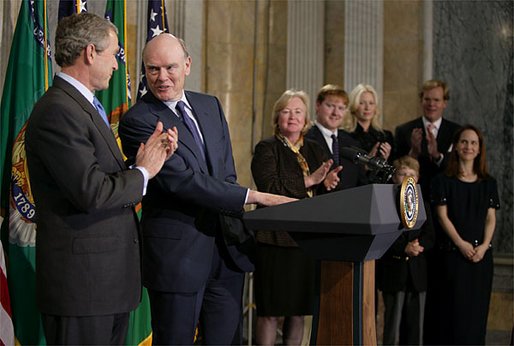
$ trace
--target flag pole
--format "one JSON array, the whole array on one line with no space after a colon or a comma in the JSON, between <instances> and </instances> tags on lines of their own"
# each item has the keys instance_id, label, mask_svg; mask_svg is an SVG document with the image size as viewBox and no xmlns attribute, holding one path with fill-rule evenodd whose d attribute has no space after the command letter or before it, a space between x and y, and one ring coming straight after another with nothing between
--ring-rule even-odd
<instances>
[{"instance_id":1,"label":"flag pole","mask_svg":"<svg viewBox=\"0 0 514 346\"><path fill-rule=\"evenodd\" d=\"M43 20L44 44L44 86L45 92L48 88L49 86L48 79L49 81L48 70L48 57L47 28L47 4L46 0L44 0L43 3L43 10L44 16Z\"/></svg>"},{"instance_id":2,"label":"flag pole","mask_svg":"<svg viewBox=\"0 0 514 346\"><path fill-rule=\"evenodd\" d=\"M123 26L124 26L123 30L124 40L123 45L124 43L125 57L125 74L126 86L130 85L129 84L129 78L128 47L128 40L126 39L127 31L127 19L126 21L127 16L126 9L127 5L126 4L126 0L123 0L123 19L124 17ZM128 106L130 97L129 92L132 90L128 90L127 86L127 91L125 97L125 102Z\"/></svg>"},{"instance_id":3,"label":"flag pole","mask_svg":"<svg viewBox=\"0 0 514 346\"><path fill-rule=\"evenodd\" d=\"M163 31L164 33L167 29L166 27L167 21L165 20L165 16L166 14L164 8L165 10L165 0L161 0L161 12L163 27Z\"/></svg>"}]
</instances>

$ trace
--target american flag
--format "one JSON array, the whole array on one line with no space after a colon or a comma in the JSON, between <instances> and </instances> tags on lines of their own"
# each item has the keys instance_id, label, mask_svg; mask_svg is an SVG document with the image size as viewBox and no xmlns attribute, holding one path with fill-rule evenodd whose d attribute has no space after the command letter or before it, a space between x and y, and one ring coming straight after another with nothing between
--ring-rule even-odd
<instances>
[{"instance_id":1,"label":"american flag","mask_svg":"<svg viewBox=\"0 0 514 346\"><path fill-rule=\"evenodd\" d=\"M169 29L167 19L167 15L165 7L165 0L148 0L148 13L147 32L147 36L146 43L154 37L164 32L169 32ZM147 92L147 88L146 79L144 71L144 64L142 64L140 82L138 90L137 99L143 96Z\"/></svg>"},{"instance_id":2,"label":"american flag","mask_svg":"<svg viewBox=\"0 0 514 346\"><path fill-rule=\"evenodd\" d=\"M69 16L74 13L78 13L87 12L87 0L60 0L59 6L58 17L59 22L61 18Z\"/></svg>"},{"instance_id":3,"label":"american flag","mask_svg":"<svg viewBox=\"0 0 514 346\"><path fill-rule=\"evenodd\" d=\"M8 289L6 265L4 255L2 243L0 241L0 345L14 345L14 332L12 320L12 315L10 303L10 298Z\"/></svg>"}]
</instances>

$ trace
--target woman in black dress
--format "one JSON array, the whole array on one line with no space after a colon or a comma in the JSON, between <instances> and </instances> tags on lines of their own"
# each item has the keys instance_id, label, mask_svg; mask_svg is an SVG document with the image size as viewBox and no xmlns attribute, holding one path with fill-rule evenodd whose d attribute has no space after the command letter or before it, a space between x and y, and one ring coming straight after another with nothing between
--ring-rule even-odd
<instances>
[{"instance_id":1,"label":"woman in black dress","mask_svg":"<svg viewBox=\"0 0 514 346\"><path fill-rule=\"evenodd\" d=\"M253 178L259 191L279 194L300 199L311 197L316 194L317 185L324 184L326 189L335 188L339 180L337 175L341 167L329 171L333 161L329 160L322 147L316 142L304 137L309 127L308 115L309 103L307 94L302 91L287 90L276 102L273 111L274 136L263 140L257 144L251 166ZM256 340L258 345L274 345L275 341L279 317L284 316L283 335L283 344L298 345L302 342L304 315L313 315L315 262L297 246L296 242L285 232L258 231L256 235L257 241L257 257L255 275L255 290L257 313L257 325Z\"/></svg>"},{"instance_id":2,"label":"woman in black dress","mask_svg":"<svg viewBox=\"0 0 514 346\"><path fill-rule=\"evenodd\" d=\"M393 136L391 132L383 129L380 125L378 95L375 89L370 85L359 84L354 88L350 94L350 101L349 106L352 116L350 130L353 137L360 142L360 148L366 151L371 156L377 156L388 161L391 156L393 148Z\"/></svg>"},{"instance_id":3,"label":"woman in black dress","mask_svg":"<svg viewBox=\"0 0 514 346\"><path fill-rule=\"evenodd\" d=\"M440 261L440 283L437 298L433 303L438 304L439 327L432 331L435 335L434 343L460 345L468 344L479 345L485 344L486 329L493 275L493 255L491 245L496 222L495 211L500 208L496 180L488 174L486 163L486 154L483 136L477 128L467 124L456 133L446 172L436 177L432 183L433 202L444 236L438 238Z\"/></svg>"}]
</instances>

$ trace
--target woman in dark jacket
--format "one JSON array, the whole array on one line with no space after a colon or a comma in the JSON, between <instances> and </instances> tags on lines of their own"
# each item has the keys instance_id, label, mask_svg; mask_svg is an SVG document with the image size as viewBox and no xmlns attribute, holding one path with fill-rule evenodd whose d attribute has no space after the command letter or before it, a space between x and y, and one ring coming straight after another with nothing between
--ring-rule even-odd
<instances>
[{"instance_id":1,"label":"woman in dark jacket","mask_svg":"<svg viewBox=\"0 0 514 346\"><path fill-rule=\"evenodd\" d=\"M338 167L329 172L332 163L317 142L303 137L309 127L308 118L309 103L307 94L302 91L287 90L275 103L273 114L274 136L261 141L257 144L252 162L252 172L254 180L259 191L279 194L300 199L315 196L318 185L323 184L326 189L335 188L339 179L337 174L343 167ZM287 232L258 231L256 236L257 240L257 260L255 274L255 288L257 311L257 345L275 345L278 317L284 317L283 334L283 344L298 345L302 342L304 316L313 314L315 261L301 250Z\"/></svg>"},{"instance_id":2,"label":"woman in dark jacket","mask_svg":"<svg viewBox=\"0 0 514 346\"><path fill-rule=\"evenodd\" d=\"M354 88L350 94L350 101L349 106L352 116L351 120L352 122L350 130L352 137L359 141L361 149L365 150L371 156L377 156L388 161L392 157L393 145L393 136L390 131L382 129L381 125L378 98L377 93L373 87L369 85L359 84Z\"/></svg>"}]
</instances>

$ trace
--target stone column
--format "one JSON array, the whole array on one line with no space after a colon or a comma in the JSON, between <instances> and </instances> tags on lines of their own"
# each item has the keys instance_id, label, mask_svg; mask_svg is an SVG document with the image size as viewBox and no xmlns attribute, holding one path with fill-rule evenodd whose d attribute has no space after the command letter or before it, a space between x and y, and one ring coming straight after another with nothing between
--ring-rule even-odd
<instances>
[{"instance_id":1,"label":"stone column","mask_svg":"<svg viewBox=\"0 0 514 346\"><path fill-rule=\"evenodd\" d=\"M366 0L360 1L345 1L345 30L346 38L345 43L344 86L349 93L358 83L370 84L376 89L380 100L382 100L383 90L383 39L384 21L383 17L384 5L382 1Z\"/></svg>"},{"instance_id":2,"label":"stone column","mask_svg":"<svg viewBox=\"0 0 514 346\"><path fill-rule=\"evenodd\" d=\"M255 61L256 8L259 2L249 1L218 0L205 2L206 9L205 52L205 74L206 92L215 95L220 98L231 132L232 145L239 182L248 187L251 183L250 167L252 147L254 101L253 92L256 82L254 77Z\"/></svg>"},{"instance_id":3,"label":"stone column","mask_svg":"<svg viewBox=\"0 0 514 346\"><path fill-rule=\"evenodd\" d=\"M324 70L324 1L306 0L304 1L288 1L288 7L287 30L288 35L287 42L287 87L306 91L309 95L312 101L323 84ZM313 112L313 107L311 103L311 115Z\"/></svg>"},{"instance_id":4,"label":"stone column","mask_svg":"<svg viewBox=\"0 0 514 346\"><path fill-rule=\"evenodd\" d=\"M203 35L205 30L204 1L197 1L176 0L169 1L168 12L168 19L171 33L178 37L182 38L186 42L188 50L192 58L193 63L191 72L187 79L186 86L187 90L201 91L205 91L205 81L203 77L204 73L204 39Z\"/></svg>"}]
</instances>

